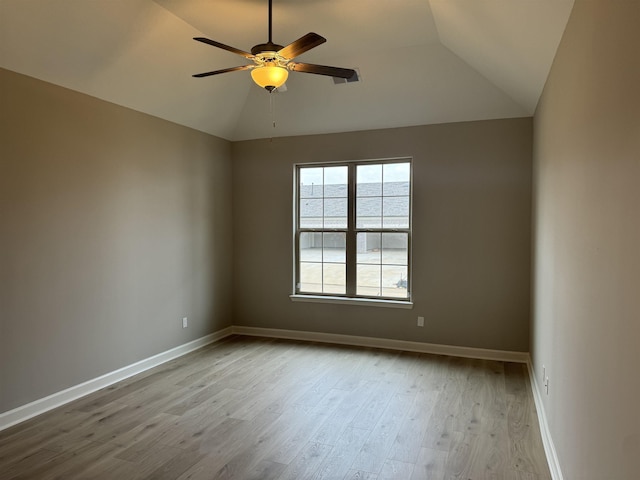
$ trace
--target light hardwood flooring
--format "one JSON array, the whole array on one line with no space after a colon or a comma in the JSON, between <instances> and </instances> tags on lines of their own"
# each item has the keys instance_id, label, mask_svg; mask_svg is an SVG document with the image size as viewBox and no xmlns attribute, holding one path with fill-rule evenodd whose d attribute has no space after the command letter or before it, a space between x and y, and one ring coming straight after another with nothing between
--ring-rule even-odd
<instances>
[{"instance_id":1,"label":"light hardwood flooring","mask_svg":"<svg viewBox=\"0 0 640 480\"><path fill-rule=\"evenodd\" d=\"M526 369L522 364L313 343L233 336L102 390L0 433L0 479L180 479L256 479L311 479L550 480Z\"/></svg>"}]
</instances>

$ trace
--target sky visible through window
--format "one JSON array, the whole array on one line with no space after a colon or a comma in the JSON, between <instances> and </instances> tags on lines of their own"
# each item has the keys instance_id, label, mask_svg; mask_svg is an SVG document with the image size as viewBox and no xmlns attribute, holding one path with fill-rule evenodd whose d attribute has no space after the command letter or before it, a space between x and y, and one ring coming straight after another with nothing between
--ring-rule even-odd
<instances>
[{"instance_id":1,"label":"sky visible through window","mask_svg":"<svg viewBox=\"0 0 640 480\"><path fill-rule=\"evenodd\" d=\"M347 167L338 167L336 168L306 168L301 171L301 185L343 184L347 184ZM384 165L384 182L406 182L410 177L410 163L389 163ZM358 172L358 183L378 183L382 181L380 176L379 163L368 168L367 165L361 165Z\"/></svg>"}]
</instances>

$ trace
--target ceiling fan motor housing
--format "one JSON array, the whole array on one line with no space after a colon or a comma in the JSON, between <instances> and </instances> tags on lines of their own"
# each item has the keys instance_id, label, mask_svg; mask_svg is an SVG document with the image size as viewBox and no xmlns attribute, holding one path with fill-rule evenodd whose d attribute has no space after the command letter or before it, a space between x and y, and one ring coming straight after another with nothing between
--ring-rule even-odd
<instances>
[{"instance_id":1,"label":"ceiling fan motor housing","mask_svg":"<svg viewBox=\"0 0 640 480\"><path fill-rule=\"evenodd\" d=\"M251 52L252 55L257 55L261 53L268 52L277 52L285 47L271 42L266 42L268 43L259 44L252 47Z\"/></svg>"}]
</instances>

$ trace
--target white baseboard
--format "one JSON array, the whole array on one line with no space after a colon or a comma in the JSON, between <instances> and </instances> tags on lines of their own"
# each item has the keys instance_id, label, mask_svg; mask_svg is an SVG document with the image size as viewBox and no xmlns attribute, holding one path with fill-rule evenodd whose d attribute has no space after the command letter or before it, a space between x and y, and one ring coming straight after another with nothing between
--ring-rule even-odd
<instances>
[{"instance_id":1,"label":"white baseboard","mask_svg":"<svg viewBox=\"0 0 640 480\"><path fill-rule=\"evenodd\" d=\"M302 331L238 326L232 326L233 334L278 338L296 340L309 341L379 348L462 357L522 363L528 363L529 353L454 346L380 338Z\"/></svg>"},{"instance_id":2,"label":"white baseboard","mask_svg":"<svg viewBox=\"0 0 640 480\"><path fill-rule=\"evenodd\" d=\"M232 326L213 333L88 381L0 414L0 431L113 384L157 366L233 334L319 342L379 348L492 360L524 363L528 363L529 357L527 353L445 345L369 337L301 331L239 326ZM536 405L541 412L540 401L536 398ZM553 479L562 480L562 476Z\"/></svg>"},{"instance_id":3,"label":"white baseboard","mask_svg":"<svg viewBox=\"0 0 640 480\"><path fill-rule=\"evenodd\" d=\"M549 428L540 390L539 389L536 375L530 357L526 360L536 409L544 448L549 466L551 474L553 480L563 480L563 476L560 467L559 461Z\"/></svg>"},{"instance_id":4,"label":"white baseboard","mask_svg":"<svg viewBox=\"0 0 640 480\"><path fill-rule=\"evenodd\" d=\"M228 327L221 330L197 339L135 363L72 387L0 414L0 431L91 393L171 360L226 337L232 334L232 328Z\"/></svg>"}]
</instances>

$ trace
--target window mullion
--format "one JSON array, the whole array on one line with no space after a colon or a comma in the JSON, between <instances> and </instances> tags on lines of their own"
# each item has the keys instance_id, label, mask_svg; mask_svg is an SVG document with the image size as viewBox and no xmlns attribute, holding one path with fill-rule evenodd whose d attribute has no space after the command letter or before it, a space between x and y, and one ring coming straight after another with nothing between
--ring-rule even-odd
<instances>
[{"instance_id":1,"label":"window mullion","mask_svg":"<svg viewBox=\"0 0 640 480\"><path fill-rule=\"evenodd\" d=\"M348 171L348 215L347 226L346 249L346 292L348 296L356 296L357 267L356 262L357 256L356 223L356 181L355 176L356 172L356 168L354 164L350 164Z\"/></svg>"}]
</instances>

